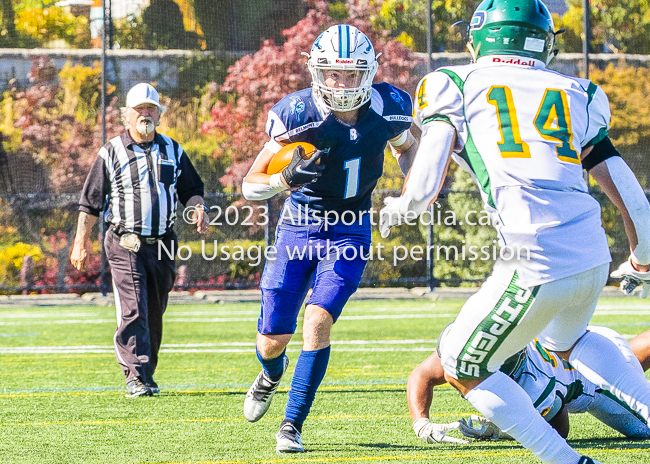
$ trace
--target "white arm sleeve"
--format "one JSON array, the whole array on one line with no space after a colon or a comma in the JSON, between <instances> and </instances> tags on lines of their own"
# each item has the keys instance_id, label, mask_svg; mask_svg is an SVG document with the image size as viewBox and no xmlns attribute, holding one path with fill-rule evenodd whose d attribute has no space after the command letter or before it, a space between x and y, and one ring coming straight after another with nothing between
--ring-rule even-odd
<instances>
[{"instance_id":1,"label":"white arm sleeve","mask_svg":"<svg viewBox=\"0 0 650 464\"><path fill-rule=\"evenodd\" d=\"M632 257L637 264L644 265L650 264L650 205L642 188L634 174L625 161L621 158L617 156L605 160L610 176L633 222L638 241L637 245L633 251Z\"/></svg>"},{"instance_id":2,"label":"white arm sleeve","mask_svg":"<svg viewBox=\"0 0 650 464\"><path fill-rule=\"evenodd\" d=\"M269 184L256 183L252 183L244 181L242 185L242 193L247 200L264 200L270 198L278 193L287 189L287 187L283 184L279 173L271 175L269 180Z\"/></svg>"},{"instance_id":3,"label":"white arm sleeve","mask_svg":"<svg viewBox=\"0 0 650 464\"><path fill-rule=\"evenodd\" d=\"M455 134L455 128L445 122L439 121L434 121L424 125L419 147L409 174L409 178L406 183L404 192L401 197L400 212L403 216L409 211L413 211L418 215L422 214L437 195L444 180L445 168L450 156Z\"/></svg>"},{"instance_id":4,"label":"white arm sleeve","mask_svg":"<svg viewBox=\"0 0 650 464\"><path fill-rule=\"evenodd\" d=\"M256 183L252 183L244 181L242 185L242 195L248 200L264 200L269 198L280 192L286 190L287 188L282 181L279 173L270 176L269 182L268 184ZM263 149L257 157L256 161L266 149L276 154L283 146L272 140L271 140L265 144ZM250 169L247 175L247 177L250 173Z\"/></svg>"}]
</instances>

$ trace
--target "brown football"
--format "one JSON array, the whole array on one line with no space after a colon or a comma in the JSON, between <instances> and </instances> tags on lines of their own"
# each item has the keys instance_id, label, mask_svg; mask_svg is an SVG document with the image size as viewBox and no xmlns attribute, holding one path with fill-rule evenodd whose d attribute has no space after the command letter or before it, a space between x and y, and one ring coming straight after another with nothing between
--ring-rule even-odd
<instances>
[{"instance_id":1,"label":"brown football","mask_svg":"<svg viewBox=\"0 0 650 464\"><path fill-rule=\"evenodd\" d=\"M295 148L300 145L303 147L305 155L304 154L304 159L309 159L317 149L314 145L304 142L295 142L284 146L273 156L267 168L267 174L275 174L281 172L291 162Z\"/></svg>"}]
</instances>

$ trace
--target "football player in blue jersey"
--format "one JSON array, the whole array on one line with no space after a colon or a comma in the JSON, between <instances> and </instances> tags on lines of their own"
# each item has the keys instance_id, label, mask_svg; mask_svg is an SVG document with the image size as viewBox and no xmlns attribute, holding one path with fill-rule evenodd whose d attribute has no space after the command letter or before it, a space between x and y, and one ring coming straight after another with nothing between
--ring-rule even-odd
<instances>
[{"instance_id":1,"label":"football player in blue jersey","mask_svg":"<svg viewBox=\"0 0 650 464\"><path fill-rule=\"evenodd\" d=\"M357 289L365 267L371 242L371 194L382 172L385 146L389 143L402 171L407 172L418 147L409 129L412 121L412 104L407 93L386 83L372 84L378 66L376 53L368 37L356 28L348 25L336 25L327 29L314 42L307 62L312 78L312 87L287 95L270 110L265 130L270 137L244 180L243 194L249 200L264 200L291 187L292 193L284 204L276 233L276 259L267 261L261 280L262 302L257 335L257 355L263 367L247 394L244 405L244 415L251 423L259 420L267 411L289 362L284 350L296 329L298 314L310 285L314 289L306 304L303 326L303 348L296 363L284 419L277 434L277 452L304 452L301 436L302 427L327 368L330 352L330 332L348 299ZM274 155L285 145L294 142L308 142L318 149L308 160L298 147L289 165L280 173L269 175L266 170Z\"/></svg>"}]
</instances>

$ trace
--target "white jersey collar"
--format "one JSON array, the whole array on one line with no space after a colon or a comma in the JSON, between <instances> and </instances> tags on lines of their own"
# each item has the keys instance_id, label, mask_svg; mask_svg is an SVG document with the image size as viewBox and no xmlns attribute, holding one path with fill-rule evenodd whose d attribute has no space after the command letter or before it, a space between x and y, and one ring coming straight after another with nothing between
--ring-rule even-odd
<instances>
[{"instance_id":1,"label":"white jersey collar","mask_svg":"<svg viewBox=\"0 0 650 464\"><path fill-rule=\"evenodd\" d=\"M488 55L482 57L477 60L477 64L488 65L516 65L524 67L545 68L546 66L543 61L532 58L515 55Z\"/></svg>"}]
</instances>

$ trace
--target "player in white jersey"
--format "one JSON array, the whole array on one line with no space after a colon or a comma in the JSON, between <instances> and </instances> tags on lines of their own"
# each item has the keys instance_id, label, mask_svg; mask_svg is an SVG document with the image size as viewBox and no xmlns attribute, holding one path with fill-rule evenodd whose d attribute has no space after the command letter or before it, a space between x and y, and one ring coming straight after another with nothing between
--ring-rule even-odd
<instances>
[{"instance_id":1,"label":"player in white jersey","mask_svg":"<svg viewBox=\"0 0 650 464\"><path fill-rule=\"evenodd\" d=\"M438 69L421 80L415 99L415 121L422 129L422 140L400 198L387 198L380 220L382 235L387 236L392 226L423 213L439 193L451 157L472 174L480 188L486 208L491 212L501 246L521 252L519 259L497 259L492 274L477 293L466 302L440 349L446 379L480 412L544 461L553 464L592 463L591 459L580 455L537 413L530 399L518 384L498 370L502 363L536 337L545 349L556 352L600 388L608 390L643 416L646 423L650 418L650 386L643 376L629 367L610 339L585 330L607 278L610 256L597 202L588 194L580 163L590 163L592 176L621 211L632 256L614 275L650 285L650 206L638 182L607 137L610 112L604 91L585 79L568 77L545 68L555 54L553 20L540 0L485 0L477 7L470 24L470 47L476 63Z\"/></svg>"},{"instance_id":2,"label":"player in white jersey","mask_svg":"<svg viewBox=\"0 0 650 464\"><path fill-rule=\"evenodd\" d=\"M556 354L545 349L538 340L533 340L522 351L502 364L501 370L515 380L531 399L538 413L564 437L569 435L569 414L589 413L611 428L632 439L650 439L650 429L640 416L606 390L602 390ZM473 415L469 418L448 424L439 424L428 421L433 398L433 388L445 383L438 350L414 369L409 378L407 386L407 400L415 434L428 443L444 442L468 443L445 434L457 428L467 437L480 440L513 439L484 418ZM636 337L629 343L617 332L609 328L589 326L587 330L603 335L616 345L632 369L642 373L642 365L650 361L648 354L648 331ZM438 346L449 330L449 326L440 336Z\"/></svg>"}]
</instances>

